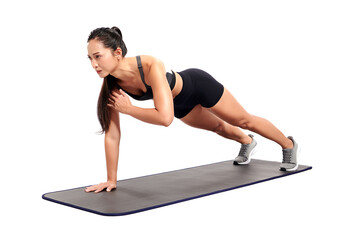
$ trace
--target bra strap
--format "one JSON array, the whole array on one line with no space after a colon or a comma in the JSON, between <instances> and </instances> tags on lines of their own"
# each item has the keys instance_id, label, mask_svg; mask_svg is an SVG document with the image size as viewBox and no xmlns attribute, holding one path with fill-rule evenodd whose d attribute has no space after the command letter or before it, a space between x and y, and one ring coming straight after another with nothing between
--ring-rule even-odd
<instances>
[{"instance_id":1,"label":"bra strap","mask_svg":"<svg viewBox=\"0 0 360 240\"><path fill-rule=\"evenodd\" d=\"M141 77L142 80L146 87L150 86L145 83L145 82L143 69L140 56L136 56L136 60L137 60L138 67Z\"/></svg>"}]
</instances>

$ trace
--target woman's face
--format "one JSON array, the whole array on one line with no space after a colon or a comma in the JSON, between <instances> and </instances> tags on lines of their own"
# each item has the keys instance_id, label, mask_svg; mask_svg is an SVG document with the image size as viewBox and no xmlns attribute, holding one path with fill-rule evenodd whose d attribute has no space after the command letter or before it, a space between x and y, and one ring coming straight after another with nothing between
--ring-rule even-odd
<instances>
[{"instance_id":1,"label":"woman's face","mask_svg":"<svg viewBox=\"0 0 360 240\"><path fill-rule=\"evenodd\" d=\"M91 62L92 67L95 69L99 76L99 77L103 78L115 71L116 67L117 67L118 61L112 50L104 47L103 43L95 39L88 41L88 56Z\"/></svg>"}]
</instances>

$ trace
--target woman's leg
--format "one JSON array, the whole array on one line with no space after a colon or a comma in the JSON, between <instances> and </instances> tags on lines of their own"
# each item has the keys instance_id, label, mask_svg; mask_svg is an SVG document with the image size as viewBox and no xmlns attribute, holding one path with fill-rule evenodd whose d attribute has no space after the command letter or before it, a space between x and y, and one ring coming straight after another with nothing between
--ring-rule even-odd
<instances>
[{"instance_id":1,"label":"woman's leg","mask_svg":"<svg viewBox=\"0 0 360 240\"><path fill-rule=\"evenodd\" d=\"M245 110L237 101L227 89L225 88L222 96L216 105L208 109L214 114L228 123L232 125L236 126L252 131L261 135L266 138L272 140L280 145L284 149L289 148L293 148L293 142L288 138L278 129L270 122L266 119L249 114Z\"/></svg>"},{"instance_id":2,"label":"woman's leg","mask_svg":"<svg viewBox=\"0 0 360 240\"><path fill-rule=\"evenodd\" d=\"M226 138L231 139L243 144L247 144L251 143L252 139L247 135L240 130L240 128L234 126L224 121L209 111L208 109L204 108L200 105L196 105L189 114L188 114L183 118L179 119L188 125L193 127L211 131L216 133Z\"/></svg>"}]
</instances>

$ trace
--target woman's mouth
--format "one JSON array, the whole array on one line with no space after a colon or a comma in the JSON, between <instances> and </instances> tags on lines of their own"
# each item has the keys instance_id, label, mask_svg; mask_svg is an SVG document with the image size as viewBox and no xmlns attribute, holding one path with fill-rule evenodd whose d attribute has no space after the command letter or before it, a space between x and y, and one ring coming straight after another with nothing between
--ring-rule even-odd
<instances>
[{"instance_id":1,"label":"woman's mouth","mask_svg":"<svg viewBox=\"0 0 360 240\"><path fill-rule=\"evenodd\" d=\"M98 70L96 71L98 74L102 72L102 70Z\"/></svg>"}]
</instances>

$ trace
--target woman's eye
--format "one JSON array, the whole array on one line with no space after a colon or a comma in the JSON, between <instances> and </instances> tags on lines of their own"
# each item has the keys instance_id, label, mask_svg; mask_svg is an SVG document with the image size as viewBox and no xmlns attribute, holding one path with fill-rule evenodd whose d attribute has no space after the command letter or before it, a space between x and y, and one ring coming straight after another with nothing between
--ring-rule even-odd
<instances>
[{"instance_id":1,"label":"woman's eye","mask_svg":"<svg viewBox=\"0 0 360 240\"><path fill-rule=\"evenodd\" d=\"M100 55L96 55L95 58L97 59L101 57Z\"/></svg>"}]
</instances>

